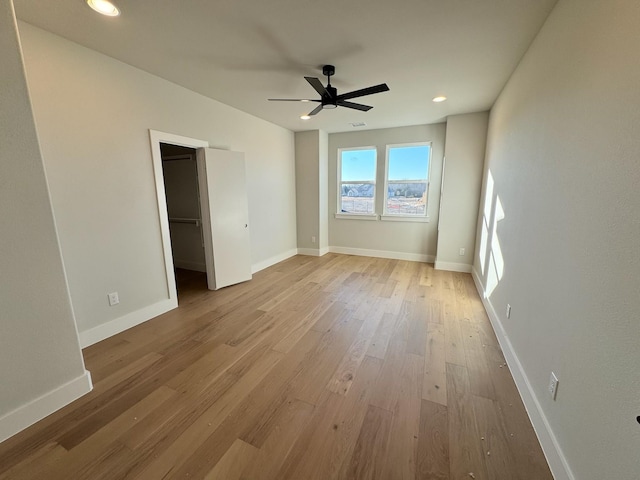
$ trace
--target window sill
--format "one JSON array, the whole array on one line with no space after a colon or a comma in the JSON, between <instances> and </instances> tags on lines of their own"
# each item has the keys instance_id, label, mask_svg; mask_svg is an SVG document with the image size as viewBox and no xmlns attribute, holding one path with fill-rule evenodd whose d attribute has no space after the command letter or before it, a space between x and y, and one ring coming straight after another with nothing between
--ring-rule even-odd
<instances>
[{"instance_id":1,"label":"window sill","mask_svg":"<svg viewBox=\"0 0 640 480\"><path fill-rule=\"evenodd\" d=\"M429 216L416 216L394 215L380 215L380 219L384 221L404 222L427 223L431 222Z\"/></svg>"},{"instance_id":2,"label":"window sill","mask_svg":"<svg viewBox=\"0 0 640 480\"><path fill-rule=\"evenodd\" d=\"M357 220L378 221L378 214L357 214L339 213L334 214L336 219L344 219Z\"/></svg>"}]
</instances>

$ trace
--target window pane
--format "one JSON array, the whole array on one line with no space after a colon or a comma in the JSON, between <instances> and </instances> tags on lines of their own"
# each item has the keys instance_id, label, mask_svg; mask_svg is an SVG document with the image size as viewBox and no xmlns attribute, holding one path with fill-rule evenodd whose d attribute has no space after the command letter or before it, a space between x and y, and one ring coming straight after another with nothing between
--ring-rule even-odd
<instances>
[{"instance_id":1,"label":"window pane","mask_svg":"<svg viewBox=\"0 0 640 480\"><path fill-rule=\"evenodd\" d=\"M375 181L376 159L376 149L369 149L367 150L347 150L341 152L341 167L342 165L341 179L343 182L347 181Z\"/></svg>"},{"instance_id":2,"label":"window pane","mask_svg":"<svg viewBox=\"0 0 640 480\"><path fill-rule=\"evenodd\" d=\"M341 186L341 200L340 213L353 213L355 214L374 213L374 200L375 186L371 184L342 183Z\"/></svg>"},{"instance_id":3,"label":"window pane","mask_svg":"<svg viewBox=\"0 0 640 480\"><path fill-rule=\"evenodd\" d=\"M427 183L412 183L388 182L387 198L386 213L392 215L425 215L426 211L426 205Z\"/></svg>"},{"instance_id":4,"label":"window pane","mask_svg":"<svg viewBox=\"0 0 640 480\"><path fill-rule=\"evenodd\" d=\"M419 146L397 147L389 147L389 163L388 180L416 180L427 179L428 166L430 146L425 145Z\"/></svg>"}]
</instances>

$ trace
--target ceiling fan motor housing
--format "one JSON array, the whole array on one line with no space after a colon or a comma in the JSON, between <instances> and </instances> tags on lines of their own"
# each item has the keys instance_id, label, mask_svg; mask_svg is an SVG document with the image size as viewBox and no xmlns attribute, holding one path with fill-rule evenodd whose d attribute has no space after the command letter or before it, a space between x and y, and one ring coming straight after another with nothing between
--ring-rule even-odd
<instances>
[{"instance_id":1,"label":"ceiling fan motor housing","mask_svg":"<svg viewBox=\"0 0 640 480\"><path fill-rule=\"evenodd\" d=\"M328 94L329 95L322 95L322 102L323 108L328 109L337 108L337 99L336 101L337 93L337 89L329 85L325 88Z\"/></svg>"}]
</instances>

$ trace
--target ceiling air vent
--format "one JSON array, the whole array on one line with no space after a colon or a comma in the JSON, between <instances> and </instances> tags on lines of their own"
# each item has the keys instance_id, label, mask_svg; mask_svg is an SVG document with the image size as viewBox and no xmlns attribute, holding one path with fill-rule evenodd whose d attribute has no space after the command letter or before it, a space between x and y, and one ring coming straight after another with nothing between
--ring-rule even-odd
<instances>
[{"instance_id":1,"label":"ceiling air vent","mask_svg":"<svg viewBox=\"0 0 640 480\"><path fill-rule=\"evenodd\" d=\"M366 126L366 123L364 122L354 122L350 123L350 125L355 128L360 127Z\"/></svg>"}]
</instances>

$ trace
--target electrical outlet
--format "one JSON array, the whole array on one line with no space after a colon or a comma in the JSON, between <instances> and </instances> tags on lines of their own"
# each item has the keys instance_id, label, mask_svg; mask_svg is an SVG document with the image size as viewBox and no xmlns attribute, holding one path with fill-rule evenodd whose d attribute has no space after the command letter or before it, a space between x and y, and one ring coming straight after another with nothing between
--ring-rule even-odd
<instances>
[{"instance_id":1,"label":"electrical outlet","mask_svg":"<svg viewBox=\"0 0 640 480\"><path fill-rule=\"evenodd\" d=\"M507 304L506 309L506 316L508 320L510 318L511 310L511 305L509 304Z\"/></svg>"},{"instance_id":2,"label":"electrical outlet","mask_svg":"<svg viewBox=\"0 0 640 480\"><path fill-rule=\"evenodd\" d=\"M108 296L109 306L114 306L118 304L119 304L119 299L118 292L111 292L113 293L109 293Z\"/></svg>"},{"instance_id":3,"label":"electrical outlet","mask_svg":"<svg viewBox=\"0 0 640 480\"><path fill-rule=\"evenodd\" d=\"M316 237L314 236L311 237L311 242L315 244L316 242Z\"/></svg>"},{"instance_id":4,"label":"electrical outlet","mask_svg":"<svg viewBox=\"0 0 640 480\"><path fill-rule=\"evenodd\" d=\"M559 381L557 377L554 372L551 372L548 389L550 395L553 400L557 399L556 398L558 385Z\"/></svg>"},{"instance_id":5,"label":"electrical outlet","mask_svg":"<svg viewBox=\"0 0 640 480\"><path fill-rule=\"evenodd\" d=\"M460 256L464 256L465 254L465 248L460 248L459 250L459 254Z\"/></svg>"}]
</instances>

